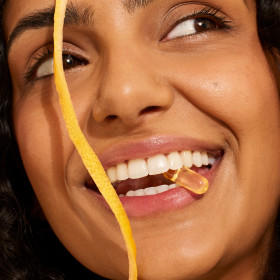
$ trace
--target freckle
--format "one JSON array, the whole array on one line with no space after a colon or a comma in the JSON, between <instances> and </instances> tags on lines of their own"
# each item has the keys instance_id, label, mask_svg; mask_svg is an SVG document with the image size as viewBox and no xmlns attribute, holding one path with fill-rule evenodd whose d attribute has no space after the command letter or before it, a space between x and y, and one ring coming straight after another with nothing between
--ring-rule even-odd
<instances>
[{"instance_id":1,"label":"freckle","mask_svg":"<svg viewBox=\"0 0 280 280\"><path fill-rule=\"evenodd\" d=\"M218 87L219 84L218 83L214 83L213 85L214 87Z\"/></svg>"}]
</instances>

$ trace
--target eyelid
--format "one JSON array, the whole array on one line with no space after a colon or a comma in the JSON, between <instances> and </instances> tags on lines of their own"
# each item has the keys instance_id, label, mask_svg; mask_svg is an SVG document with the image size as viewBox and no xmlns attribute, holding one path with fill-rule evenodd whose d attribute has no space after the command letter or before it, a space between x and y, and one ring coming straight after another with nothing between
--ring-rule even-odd
<instances>
[{"instance_id":1,"label":"eyelid","mask_svg":"<svg viewBox=\"0 0 280 280\"><path fill-rule=\"evenodd\" d=\"M36 62L31 64L28 68L26 72L24 74L24 79L26 83L30 82L28 81L37 80L33 77L35 73L39 66L53 56L53 49L51 49L49 45L40 50L40 52L35 54L31 59L32 61L36 61Z\"/></svg>"},{"instance_id":2,"label":"eyelid","mask_svg":"<svg viewBox=\"0 0 280 280\"><path fill-rule=\"evenodd\" d=\"M28 68L24 75L25 84L31 81L35 81L52 75L52 74L37 78L35 77L34 76L37 70L40 66L41 65L48 60L48 59L53 58L53 45L48 45L44 47L41 50L30 59L37 62L31 64ZM72 47L65 46L63 50L62 51L63 55L70 55L82 61L86 62L87 65L89 61L89 60L86 56L86 55L76 50L75 49L75 45L72 49Z\"/></svg>"},{"instance_id":3,"label":"eyelid","mask_svg":"<svg viewBox=\"0 0 280 280\"><path fill-rule=\"evenodd\" d=\"M177 20L170 25L168 29L164 32L161 40L159 41L166 41L166 39L169 33L181 23L185 21L194 19L203 18L212 20L216 20L216 23L221 25L221 29L232 29L232 21L227 18L226 14L222 13L220 9L216 7L216 8L212 7L208 7L204 7L199 9L195 9L193 12L186 15L182 16ZM185 35L188 36L193 36L191 35ZM179 6L182 7L182 5Z\"/></svg>"}]
</instances>

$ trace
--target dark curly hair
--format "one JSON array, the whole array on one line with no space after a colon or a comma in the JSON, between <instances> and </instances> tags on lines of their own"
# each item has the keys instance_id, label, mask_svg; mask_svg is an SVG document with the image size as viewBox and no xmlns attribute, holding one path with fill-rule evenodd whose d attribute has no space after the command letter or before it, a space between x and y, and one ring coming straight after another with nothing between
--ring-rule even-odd
<instances>
[{"instance_id":1,"label":"dark curly hair","mask_svg":"<svg viewBox=\"0 0 280 280\"><path fill-rule=\"evenodd\" d=\"M5 49L4 31L0 27L0 144L0 268L0 279L7 280L35 280L51 279L55 280L76 279L99 279L96 275L90 272L77 262L60 243L55 236L39 210L37 212L33 209L40 209L23 167L15 138L13 134L11 118L11 104L12 88ZM256 0L259 38L271 64L278 84L279 95L280 93L279 79L280 73L280 0ZM280 210L275 225L274 242L268 264L265 270L264 280L273 280L280 279ZM2 28L2 15L5 0L0 0L0 23Z\"/></svg>"}]
</instances>

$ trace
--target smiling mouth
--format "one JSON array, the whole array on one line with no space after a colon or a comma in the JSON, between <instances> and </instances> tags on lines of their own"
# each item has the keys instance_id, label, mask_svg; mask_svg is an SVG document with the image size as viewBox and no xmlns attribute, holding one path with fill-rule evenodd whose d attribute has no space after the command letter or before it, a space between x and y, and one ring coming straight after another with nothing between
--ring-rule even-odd
<instances>
[{"instance_id":1,"label":"smiling mouth","mask_svg":"<svg viewBox=\"0 0 280 280\"><path fill-rule=\"evenodd\" d=\"M160 154L144 159L134 159L112 166L106 170L107 175L115 189L119 197L134 197L154 195L168 191L177 187L178 186L166 178L163 174L169 170L176 170L185 166L193 170L203 176L205 176L215 163L217 159L213 154L206 152L184 150L179 152L175 151L165 155L164 154ZM98 189L92 179L88 179L85 184L86 187L100 194Z\"/></svg>"}]
</instances>

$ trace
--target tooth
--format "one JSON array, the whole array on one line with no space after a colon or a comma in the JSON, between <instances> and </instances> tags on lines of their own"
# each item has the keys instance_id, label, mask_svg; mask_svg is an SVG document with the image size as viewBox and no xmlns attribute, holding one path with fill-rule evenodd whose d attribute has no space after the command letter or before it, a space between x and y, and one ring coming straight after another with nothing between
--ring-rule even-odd
<instances>
[{"instance_id":1,"label":"tooth","mask_svg":"<svg viewBox=\"0 0 280 280\"><path fill-rule=\"evenodd\" d=\"M129 178L134 179L143 178L141 177L146 177L148 174L148 169L146 161L143 159L133 159L135 160L130 160L128 163L128 170Z\"/></svg>"},{"instance_id":2,"label":"tooth","mask_svg":"<svg viewBox=\"0 0 280 280\"><path fill-rule=\"evenodd\" d=\"M151 187L144 189L145 196L146 195L153 195L157 194L157 191L155 187Z\"/></svg>"},{"instance_id":3,"label":"tooth","mask_svg":"<svg viewBox=\"0 0 280 280\"><path fill-rule=\"evenodd\" d=\"M183 163L183 165L189 168L192 167L193 163L192 155L191 151L183 150L185 151L180 152L180 155L182 159Z\"/></svg>"},{"instance_id":4,"label":"tooth","mask_svg":"<svg viewBox=\"0 0 280 280\"><path fill-rule=\"evenodd\" d=\"M144 196L145 194L144 190L143 189L139 189L139 190L134 191L134 195L137 196Z\"/></svg>"},{"instance_id":5,"label":"tooth","mask_svg":"<svg viewBox=\"0 0 280 280\"><path fill-rule=\"evenodd\" d=\"M169 164L169 169L176 170L182 168L183 164L182 159L178 152L173 152L167 155L167 159Z\"/></svg>"},{"instance_id":6,"label":"tooth","mask_svg":"<svg viewBox=\"0 0 280 280\"><path fill-rule=\"evenodd\" d=\"M167 191L170 189L168 185L161 185L157 187L157 192L160 193Z\"/></svg>"},{"instance_id":7,"label":"tooth","mask_svg":"<svg viewBox=\"0 0 280 280\"><path fill-rule=\"evenodd\" d=\"M111 182L112 183L116 182L117 180L117 170L115 166L112 167L111 167L106 171L107 173L107 175L109 179Z\"/></svg>"},{"instance_id":8,"label":"tooth","mask_svg":"<svg viewBox=\"0 0 280 280\"><path fill-rule=\"evenodd\" d=\"M126 197L124 196L131 197L140 196L155 195L159 193L161 193L167 191L176 187L177 187L176 184L172 184L170 185L162 185L155 187L151 187L144 189L140 189L135 191L131 190L126 193L126 195L120 194L119 197Z\"/></svg>"},{"instance_id":9,"label":"tooth","mask_svg":"<svg viewBox=\"0 0 280 280\"><path fill-rule=\"evenodd\" d=\"M213 165L215 161L215 157L213 155L209 154L208 153L209 164Z\"/></svg>"},{"instance_id":10,"label":"tooth","mask_svg":"<svg viewBox=\"0 0 280 280\"><path fill-rule=\"evenodd\" d=\"M193 162L195 166L200 167L202 166L202 162L201 153L197 151L196 151L194 152L193 153Z\"/></svg>"},{"instance_id":11,"label":"tooth","mask_svg":"<svg viewBox=\"0 0 280 280\"><path fill-rule=\"evenodd\" d=\"M161 154L159 155L158 155L148 158L147 162L148 166L148 170L150 175L154 175L163 173L169 170L169 165L167 160L165 156Z\"/></svg>"},{"instance_id":12,"label":"tooth","mask_svg":"<svg viewBox=\"0 0 280 280\"><path fill-rule=\"evenodd\" d=\"M120 180L124 180L128 179L128 172L127 165L124 163L120 163L122 164L118 164L116 168L117 170L117 179Z\"/></svg>"},{"instance_id":13,"label":"tooth","mask_svg":"<svg viewBox=\"0 0 280 280\"><path fill-rule=\"evenodd\" d=\"M135 191L131 190L127 192L126 195L127 196L131 197L134 196L134 192Z\"/></svg>"},{"instance_id":14,"label":"tooth","mask_svg":"<svg viewBox=\"0 0 280 280\"><path fill-rule=\"evenodd\" d=\"M209 163L208 156L206 152L202 152L201 154L202 160L202 164L207 166Z\"/></svg>"},{"instance_id":15,"label":"tooth","mask_svg":"<svg viewBox=\"0 0 280 280\"><path fill-rule=\"evenodd\" d=\"M186 150L179 152L173 152L165 156L162 154L151 157L146 160L140 159L129 160L128 164L124 163L119 164L116 166L110 167L107 171L107 175L112 183L116 182L118 180L122 181L129 178L134 179L145 177L150 174L151 175L155 175L160 174L165 172L169 169L174 169L172 170L180 169L183 165L187 167L191 168L193 164L198 167L200 167L203 165L207 166L209 164L213 165L215 161L214 156L205 152L201 152L195 151L193 152Z\"/></svg>"}]
</instances>

